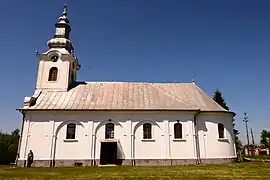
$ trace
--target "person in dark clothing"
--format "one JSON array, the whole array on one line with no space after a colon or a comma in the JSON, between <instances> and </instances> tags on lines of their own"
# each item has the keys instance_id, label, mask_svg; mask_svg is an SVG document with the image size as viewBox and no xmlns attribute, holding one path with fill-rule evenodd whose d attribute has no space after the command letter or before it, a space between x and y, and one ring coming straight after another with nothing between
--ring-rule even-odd
<instances>
[{"instance_id":1,"label":"person in dark clothing","mask_svg":"<svg viewBox=\"0 0 270 180\"><path fill-rule=\"evenodd\" d=\"M33 163L34 155L31 149L29 153L28 152L27 161L27 167L31 167L32 163Z\"/></svg>"}]
</instances>

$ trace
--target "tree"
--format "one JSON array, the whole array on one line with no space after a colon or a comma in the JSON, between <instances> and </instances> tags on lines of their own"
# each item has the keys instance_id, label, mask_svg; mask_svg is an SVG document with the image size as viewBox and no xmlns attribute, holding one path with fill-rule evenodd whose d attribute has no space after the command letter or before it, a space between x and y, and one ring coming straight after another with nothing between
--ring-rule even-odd
<instances>
[{"instance_id":1,"label":"tree","mask_svg":"<svg viewBox=\"0 0 270 180\"><path fill-rule=\"evenodd\" d=\"M261 144L264 145L264 147L269 148L270 148L270 131L268 131L264 129L263 129L261 133L261 137L260 135L261 139Z\"/></svg>"},{"instance_id":2,"label":"tree","mask_svg":"<svg viewBox=\"0 0 270 180\"><path fill-rule=\"evenodd\" d=\"M16 158L18 145L19 139L19 132L21 132L17 129L9 133L4 133L0 132L0 164L7 164L14 163Z\"/></svg>"},{"instance_id":3,"label":"tree","mask_svg":"<svg viewBox=\"0 0 270 180\"><path fill-rule=\"evenodd\" d=\"M224 108L224 109L229 110L229 108L226 103L223 97L221 92L217 89L215 92L214 96L213 97L213 98L218 104Z\"/></svg>"},{"instance_id":4,"label":"tree","mask_svg":"<svg viewBox=\"0 0 270 180\"><path fill-rule=\"evenodd\" d=\"M10 133L12 134L10 135L15 136L19 136L20 130L18 129L16 129Z\"/></svg>"},{"instance_id":5,"label":"tree","mask_svg":"<svg viewBox=\"0 0 270 180\"><path fill-rule=\"evenodd\" d=\"M214 94L213 99L213 100L217 102L220 106L229 111L229 108L226 103L223 97L221 92L217 89ZM234 124L235 119L232 120L233 124L233 129L235 142L236 146L236 150L239 151L241 149L242 145L242 144L238 137L239 132L235 127L235 122Z\"/></svg>"}]
</instances>

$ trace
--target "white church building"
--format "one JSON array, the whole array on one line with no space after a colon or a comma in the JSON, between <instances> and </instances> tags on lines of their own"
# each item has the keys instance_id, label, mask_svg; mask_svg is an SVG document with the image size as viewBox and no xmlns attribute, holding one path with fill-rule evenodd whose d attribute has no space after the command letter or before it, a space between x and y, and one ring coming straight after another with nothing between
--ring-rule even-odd
<instances>
[{"instance_id":1,"label":"white church building","mask_svg":"<svg viewBox=\"0 0 270 180\"><path fill-rule=\"evenodd\" d=\"M195 82L185 83L120 82L76 82L76 75L80 67L74 51L70 36L71 27L67 15L67 8L65 7L63 12L55 26L56 30L54 37L48 41L48 51L41 53L37 52L39 63L36 88L32 96L24 98L24 106L18 109L22 114L21 138L19 144L17 162L17 166L26 166L27 155L31 149L34 155L33 166L51 167L56 166L86 166L111 164L136 166L143 165L167 165L211 163L226 163L234 161L236 156L232 120L235 114L224 109L197 86Z\"/></svg>"}]
</instances>

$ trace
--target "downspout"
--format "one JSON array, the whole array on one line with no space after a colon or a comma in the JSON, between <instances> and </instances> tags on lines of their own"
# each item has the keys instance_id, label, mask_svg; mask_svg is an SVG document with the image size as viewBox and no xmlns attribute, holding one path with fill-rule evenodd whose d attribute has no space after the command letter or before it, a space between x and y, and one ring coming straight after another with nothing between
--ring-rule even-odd
<instances>
[{"instance_id":1,"label":"downspout","mask_svg":"<svg viewBox=\"0 0 270 180\"><path fill-rule=\"evenodd\" d=\"M54 157L53 159L54 155L53 156L54 148L54 144L55 132L54 134L55 128L55 121L53 121L53 129L52 136L51 145L50 160L50 167L52 167L54 163L53 164L54 161Z\"/></svg>"},{"instance_id":2,"label":"downspout","mask_svg":"<svg viewBox=\"0 0 270 180\"><path fill-rule=\"evenodd\" d=\"M18 160L20 157L21 144L23 132L25 119L25 114L21 109L20 112L21 112L23 117L22 116L22 121L20 134L18 146L17 151L15 163L16 167L18 164Z\"/></svg>"},{"instance_id":3,"label":"downspout","mask_svg":"<svg viewBox=\"0 0 270 180\"><path fill-rule=\"evenodd\" d=\"M57 132L53 134L54 141L53 148L53 152L52 163L52 167L55 167L55 161L56 151L57 137L57 133L59 132Z\"/></svg>"},{"instance_id":4,"label":"downspout","mask_svg":"<svg viewBox=\"0 0 270 180\"><path fill-rule=\"evenodd\" d=\"M133 166L133 139L132 141L133 136L132 138L132 134L131 132L130 136L131 150L130 148L131 152L130 150L131 154L131 166Z\"/></svg>"},{"instance_id":5,"label":"downspout","mask_svg":"<svg viewBox=\"0 0 270 180\"><path fill-rule=\"evenodd\" d=\"M93 161L95 166L96 164L95 159L96 145L96 133L93 135L94 139L94 149L93 149L94 151L93 156Z\"/></svg>"},{"instance_id":6,"label":"downspout","mask_svg":"<svg viewBox=\"0 0 270 180\"><path fill-rule=\"evenodd\" d=\"M196 157L197 157L196 162L197 164L201 164L200 151L199 139L198 134L197 118L198 116L201 112L200 108L195 114L194 117L194 123L195 137L195 141Z\"/></svg>"},{"instance_id":7,"label":"downspout","mask_svg":"<svg viewBox=\"0 0 270 180\"><path fill-rule=\"evenodd\" d=\"M132 157L133 165L134 166L136 166L135 159L135 133L132 133L133 138L132 136L133 143L132 141L133 147L132 146L133 149Z\"/></svg>"}]
</instances>

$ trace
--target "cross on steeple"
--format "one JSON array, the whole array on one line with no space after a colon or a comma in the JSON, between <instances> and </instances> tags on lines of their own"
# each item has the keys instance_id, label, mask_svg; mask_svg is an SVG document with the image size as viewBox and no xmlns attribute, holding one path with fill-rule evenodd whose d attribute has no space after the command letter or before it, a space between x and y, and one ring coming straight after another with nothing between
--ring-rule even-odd
<instances>
[{"instance_id":1,"label":"cross on steeple","mask_svg":"<svg viewBox=\"0 0 270 180\"><path fill-rule=\"evenodd\" d=\"M193 73L192 80L193 83L195 83L195 77L196 77L195 73Z\"/></svg>"},{"instance_id":2,"label":"cross on steeple","mask_svg":"<svg viewBox=\"0 0 270 180\"><path fill-rule=\"evenodd\" d=\"M63 15L66 16L67 16L67 4L65 4L64 7Z\"/></svg>"}]
</instances>

